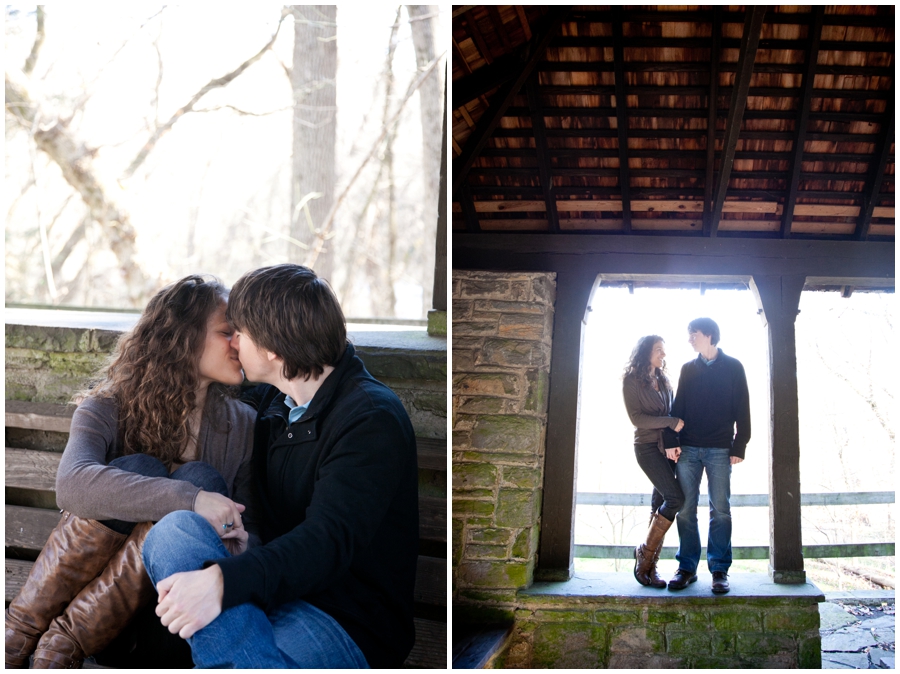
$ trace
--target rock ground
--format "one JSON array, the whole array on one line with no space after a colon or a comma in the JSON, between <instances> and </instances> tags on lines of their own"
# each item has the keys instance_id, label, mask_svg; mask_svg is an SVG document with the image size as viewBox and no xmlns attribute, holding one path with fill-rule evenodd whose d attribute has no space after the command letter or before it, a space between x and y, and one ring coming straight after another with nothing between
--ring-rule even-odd
<instances>
[{"instance_id":1,"label":"rock ground","mask_svg":"<svg viewBox=\"0 0 900 674\"><path fill-rule=\"evenodd\" d=\"M895 668L895 605L893 596L883 601L862 600L852 597L828 597L827 601L820 604L820 632L822 640L822 669L870 669Z\"/></svg>"}]
</instances>

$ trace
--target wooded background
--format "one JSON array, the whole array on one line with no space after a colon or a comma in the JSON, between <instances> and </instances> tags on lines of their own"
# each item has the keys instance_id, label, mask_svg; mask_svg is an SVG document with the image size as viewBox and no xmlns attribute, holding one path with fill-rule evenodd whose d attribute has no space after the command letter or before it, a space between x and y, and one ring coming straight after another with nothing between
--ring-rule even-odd
<instances>
[{"instance_id":1,"label":"wooded background","mask_svg":"<svg viewBox=\"0 0 900 674\"><path fill-rule=\"evenodd\" d=\"M248 269L286 261L308 264L332 283L349 317L422 318L430 308L437 213L445 49L439 42L441 15L436 6L289 6L265 2L239 6L166 6L6 6L5 45L6 139L6 303L139 309L159 287L189 273L214 273L229 285Z\"/></svg>"}]
</instances>

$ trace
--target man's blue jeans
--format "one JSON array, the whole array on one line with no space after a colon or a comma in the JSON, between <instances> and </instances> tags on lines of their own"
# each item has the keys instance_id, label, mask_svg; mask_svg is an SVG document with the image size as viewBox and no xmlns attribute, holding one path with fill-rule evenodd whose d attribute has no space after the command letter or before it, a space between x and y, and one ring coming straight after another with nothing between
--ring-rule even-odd
<instances>
[{"instance_id":1,"label":"man's blue jeans","mask_svg":"<svg viewBox=\"0 0 900 674\"><path fill-rule=\"evenodd\" d=\"M367 662L359 648L332 617L307 602L300 600L280 605L268 614L251 602L226 609L211 623L188 639L197 668L368 668ZM177 511L168 515L153 527L147 536L143 550L144 563L154 584L175 573L202 569L204 561L230 556L217 534L205 519L191 511Z\"/></svg>"},{"instance_id":2,"label":"man's blue jeans","mask_svg":"<svg viewBox=\"0 0 900 674\"><path fill-rule=\"evenodd\" d=\"M730 486L731 466L728 448L706 448L681 446L682 452L676 465L676 472L684 494L684 504L676 518L680 541L676 558L679 562L679 568L691 572L696 572L700 560L701 548L697 515L699 491L703 470L707 472L710 517L707 550L707 561L710 572L721 571L727 573L732 563L731 535L732 525L730 510Z\"/></svg>"}]
</instances>

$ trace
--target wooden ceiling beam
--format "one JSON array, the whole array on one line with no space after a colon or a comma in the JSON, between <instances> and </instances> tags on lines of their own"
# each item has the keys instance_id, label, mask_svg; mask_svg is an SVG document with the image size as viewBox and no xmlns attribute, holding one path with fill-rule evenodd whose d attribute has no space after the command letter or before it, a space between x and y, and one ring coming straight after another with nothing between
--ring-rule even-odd
<instances>
[{"instance_id":1,"label":"wooden ceiling beam","mask_svg":"<svg viewBox=\"0 0 900 674\"><path fill-rule=\"evenodd\" d=\"M805 145L811 107L811 97L817 64L824 17L824 6L813 6L812 21L810 28L810 42L806 57L806 67L802 81L800 102L801 106L800 115L796 131L797 135L793 143L793 151L792 164L782 219L781 230L781 238L789 238L791 234L791 225L798 193Z\"/></svg>"},{"instance_id":2,"label":"wooden ceiling beam","mask_svg":"<svg viewBox=\"0 0 900 674\"><path fill-rule=\"evenodd\" d=\"M471 191L468 185L463 185L460 194L460 202L465 220L466 230L470 232L476 232L480 231L480 226Z\"/></svg>"},{"instance_id":3,"label":"wooden ceiling beam","mask_svg":"<svg viewBox=\"0 0 900 674\"><path fill-rule=\"evenodd\" d=\"M710 65L710 76L707 112L706 159L706 167L704 189L703 216L703 228L704 234L709 235L711 228L713 202L715 195L713 190L714 182L715 158L715 140L716 122L718 114L717 106L718 94L718 71L720 56L721 28L721 9L716 7L713 14L712 39Z\"/></svg>"},{"instance_id":4,"label":"wooden ceiling beam","mask_svg":"<svg viewBox=\"0 0 900 674\"><path fill-rule=\"evenodd\" d=\"M495 60L492 64L478 69L468 76L456 80L453 84L453 93L452 108L456 109L504 84L515 77L521 69L524 60L523 55L527 53L527 44L522 47Z\"/></svg>"},{"instance_id":5,"label":"wooden ceiling beam","mask_svg":"<svg viewBox=\"0 0 900 674\"><path fill-rule=\"evenodd\" d=\"M532 128L534 133L535 145L540 176L540 182L543 193L549 228L551 232L558 232L560 228L556 202L552 195L552 177L550 169L550 158L547 151L547 145L543 112L536 91L536 82L537 76L535 72L529 79L526 85L526 92L532 118Z\"/></svg>"},{"instance_id":6,"label":"wooden ceiling beam","mask_svg":"<svg viewBox=\"0 0 900 674\"><path fill-rule=\"evenodd\" d=\"M864 241L868 238L872 215L880 194L882 185L886 180L885 171L891 155L890 149L895 137L894 98L894 86L892 82L889 97L876 148L877 152L870 167L870 175L864 191L864 199L854 236L858 240Z\"/></svg>"},{"instance_id":7,"label":"wooden ceiling beam","mask_svg":"<svg viewBox=\"0 0 900 674\"><path fill-rule=\"evenodd\" d=\"M753 63L756 59L756 51L759 47L759 37L762 32L763 20L767 12L764 5L753 5L748 8L741 40L741 50L738 59L738 68L734 78L734 86L731 91L731 102L728 108L728 120L725 124L725 138L722 144L722 163L716 183L714 200L709 220L709 226L704 222L704 234L715 238L722 215L722 206L725 202L725 194L728 190L728 180L731 176L731 170L734 165L734 154L737 150L738 138L741 132L741 121L744 117L744 109L747 105L747 95L750 90L750 79L753 74Z\"/></svg>"},{"instance_id":8,"label":"wooden ceiling beam","mask_svg":"<svg viewBox=\"0 0 900 674\"><path fill-rule=\"evenodd\" d=\"M455 197L480 151L485 145L515 97L542 57L551 39L556 33L565 17L570 10L571 6L560 6L550 9L541 27L533 31L534 36L529 45L530 52L517 77L506 83L492 98L490 106L481 117L462 149L461 155L454 160L452 190Z\"/></svg>"},{"instance_id":9,"label":"wooden ceiling beam","mask_svg":"<svg viewBox=\"0 0 900 674\"><path fill-rule=\"evenodd\" d=\"M619 183L623 205L623 226L625 233L631 233L630 184L630 179L628 161L628 125L626 107L626 99L624 67L624 55L622 17L622 6L616 6L613 11L612 21L613 43L613 56L615 87L619 172Z\"/></svg>"}]
</instances>

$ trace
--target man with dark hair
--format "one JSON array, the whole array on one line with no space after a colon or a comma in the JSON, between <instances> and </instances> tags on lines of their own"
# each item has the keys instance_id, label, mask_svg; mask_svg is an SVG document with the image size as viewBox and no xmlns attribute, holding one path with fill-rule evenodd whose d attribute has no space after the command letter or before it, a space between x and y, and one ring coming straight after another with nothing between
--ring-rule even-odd
<instances>
[{"instance_id":1,"label":"man with dark hair","mask_svg":"<svg viewBox=\"0 0 900 674\"><path fill-rule=\"evenodd\" d=\"M680 434L681 452L676 464L676 472L685 497L684 504L676 519L680 541L678 552L679 569L668 585L668 590L680 590L697 580L696 571L700 560L701 546L697 516L699 489L703 471L707 473L710 510L710 520L707 549L707 563L712 576L712 592L721 594L729 592L728 573L732 561L730 499L730 479L732 466L742 462L751 431L748 387L744 370L740 362L717 347L720 336L719 326L711 318L699 318L688 324L689 342L699 356L682 367L671 416L684 420L684 426Z\"/></svg>"},{"instance_id":2,"label":"man with dark hair","mask_svg":"<svg viewBox=\"0 0 900 674\"><path fill-rule=\"evenodd\" d=\"M234 339L247 380L262 383L244 396L257 410L253 458L262 544L230 556L211 527L188 510L171 514L153 527L144 547L144 561L159 593L158 615L169 630L189 640L197 667L275 668L400 667L414 644L413 592L418 551L417 470L414 431L398 396L368 373L347 340L343 314L330 286L307 267L285 264L249 272L231 290L227 317L236 330Z\"/></svg>"}]
</instances>

